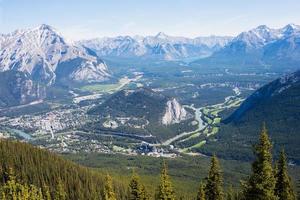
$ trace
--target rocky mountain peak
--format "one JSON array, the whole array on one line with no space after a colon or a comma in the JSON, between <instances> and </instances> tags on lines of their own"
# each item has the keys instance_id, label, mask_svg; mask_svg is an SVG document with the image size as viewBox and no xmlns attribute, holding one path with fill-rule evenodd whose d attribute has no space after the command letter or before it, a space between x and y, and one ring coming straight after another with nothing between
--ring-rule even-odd
<instances>
[{"instance_id":1,"label":"rocky mountain peak","mask_svg":"<svg viewBox=\"0 0 300 200\"><path fill-rule=\"evenodd\" d=\"M109 77L108 71L105 63L94 54L92 54L83 47L67 43L61 34L58 33L55 29L48 25L43 24L38 27L33 29L16 31L10 34L4 35L2 37L0 47L0 71L15 70L21 71L29 74L33 80L39 81L49 85L53 84L57 78L57 68L61 72L68 72L68 74L60 74L66 78L76 81L92 81L102 81ZM62 65L66 69L67 63L72 63L74 71L69 72L69 70L61 69Z\"/></svg>"},{"instance_id":2,"label":"rocky mountain peak","mask_svg":"<svg viewBox=\"0 0 300 200\"><path fill-rule=\"evenodd\" d=\"M156 33L158 34L154 37L162 39L167 39L169 36L163 32L158 32L160 33Z\"/></svg>"},{"instance_id":3,"label":"rocky mountain peak","mask_svg":"<svg viewBox=\"0 0 300 200\"><path fill-rule=\"evenodd\" d=\"M281 29L282 34L286 35L290 35L296 32L299 32L300 30L300 26L298 25L293 24L289 24L287 25Z\"/></svg>"}]
</instances>

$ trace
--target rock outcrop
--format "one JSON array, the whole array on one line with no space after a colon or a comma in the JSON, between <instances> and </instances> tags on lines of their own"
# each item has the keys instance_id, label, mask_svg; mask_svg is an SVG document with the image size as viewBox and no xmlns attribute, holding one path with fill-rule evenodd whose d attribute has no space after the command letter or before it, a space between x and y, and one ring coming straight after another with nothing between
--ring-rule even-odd
<instances>
[{"instance_id":1,"label":"rock outcrop","mask_svg":"<svg viewBox=\"0 0 300 200\"><path fill-rule=\"evenodd\" d=\"M179 103L174 97L173 99L168 101L167 104L164 116L162 118L162 123L165 125L167 125L181 122L181 121L186 119L187 117L187 113L186 111Z\"/></svg>"}]
</instances>

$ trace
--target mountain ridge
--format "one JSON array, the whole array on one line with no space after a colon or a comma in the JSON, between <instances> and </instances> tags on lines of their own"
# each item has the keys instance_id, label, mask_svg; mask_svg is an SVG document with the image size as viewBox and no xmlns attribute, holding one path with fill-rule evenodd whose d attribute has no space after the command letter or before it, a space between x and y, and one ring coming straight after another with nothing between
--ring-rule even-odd
<instances>
[{"instance_id":1,"label":"mountain ridge","mask_svg":"<svg viewBox=\"0 0 300 200\"><path fill-rule=\"evenodd\" d=\"M213 53L210 57L196 60L192 64L196 66L199 65L207 65L205 66L215 65L232 68L245 67L258 67L262 69L268 69L273 67L274 69L294 71L298 68L300 60L299 58L300 52L300 25L289 24L281 28L276 29L270 28L265 25L261 25L248 31L244 31L235 37L221 49Z\"/></svg>"},{"instance_id":2,"label":"mountain ridge","mask_svg":"<svg viewBox=\"0 0 300 200\"><path fill-rule=\"evenodd\" d=\"M70 80L77 82L81 82L102 81L108 79L110 76L106 64L101 59L90 54L88 50L82 47L68 43L62 35L49 25L42 24L38 27L32 29L18 30L8 34L2 34L0 41L0 72L11 70L21 71L30 75L32 80L41 82L52 86L57 80L58 75L57 72L61 68L61 64L77 59L78 61L76 66L68 67L72 70L67 74L61 74L61 76L65 76ZM86 74L85 78L82 74Z\"/></svg>"},{"instance_id":3,"label":"mountain ridge","mask_svg":"<svg viewBox=\"0 0 300 200\"><path fill-rule=\"evenodd\" d=\"M97 52L99 56L110 56L131 57L135 57L154 58L166 60L173 60L190 57L197 56L207 56L218 49L225 45L232 37L226 36L212 36L191 38L176 36L170 36L162 32L160 32L153 36L128 36L106 37L79 41L78 44L85 46L92 49Z\"/></svg>"},{"instance_id":4,"label":"mountain ridge","mask_svg":"<svg viewBox=\"0 0 300 200\"><path fill-rule=\"evenodd\" d=\"M265 85L256 91L251 95L227 118L223 122L220 128L220 132L213 139L209 139L206 145L201 151L209 154L213 152L218 152L219 156L226 158L241 160L249 160L253 158L251 155L251 148L263 123L265 123L269 131L270 136L274 142L273 144L276 152L280 152L280 149L284 147L286 151L290 156L291 162L300 163L300 150L299 145L300 137L299 133L300 103L300 70L295 72L281 77Z\"/></svg>"}]
</instances>

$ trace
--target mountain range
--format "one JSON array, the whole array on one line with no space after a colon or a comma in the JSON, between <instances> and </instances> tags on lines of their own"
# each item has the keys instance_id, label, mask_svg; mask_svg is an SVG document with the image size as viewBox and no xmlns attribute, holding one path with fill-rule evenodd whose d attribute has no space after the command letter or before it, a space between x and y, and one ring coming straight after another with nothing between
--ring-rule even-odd
<instances>
[{"instance_id":1,"label":"mountain range","mask_svg":"<svg viewBox=\"0 0 300 200\"><path fill-rule=\"evenodd\" d=\"M157 35L153 36L126 36L110 37L100 38L88 40L79 41L78 44L89 48L95 51L101 57L141 58L150 59L175 60L186 58L195 57L205 57L209 56L214 52L220 49L226 45L232 38L228 36L219 36L197 37L193 39L184 37L176 37L167 35L160 31Z\"/></svg>"},{"instance_id":2,"label":"mountain range","mask_svg":"<svg viewBox=\"0 0 300 200\"><path fill-rule=\"evenodd\" d=\"M234 38L220 50L215 52L209 57L205 59L195 61L194 64L207 65L211 64L214 65L229 67L228 66L240 67L245 66L257 66L267 68L274 67L284 69L284 67L294 70L298 68L300 60L300 26L292 24L288 24L282 28L277 29L273 29L263 25L257 27L248 31L240 33L239 35Z\"/></svg>"},{"instance_id":3,"label":"mountain range","mask_svg":"<svg viewBox=\"0 0 300 200\"><path fill-rule=\"evenodd\" d=\"M120 59L125 58L132 58L153 60L177 60L202 58L191 63L191 66L203 66L208 67L212 66L223 67L234 67L242 71L248 69L247 66L255 67L259 67L263 69L277 69L285 71L291 71L299 68L300 58L300 27L297 25L289 24L282 28L277 29L273 29L263 25L242 33L233 38L224 36L197 37L193 39L182 37L177 37L169 36L161 32L154 36L122 36L111 38L104 38L72 42L68 41L57 31L53 27L43 24L36 28L25 30L17 30L8 34L0 34L0 71L1 77L9 76L5 80L10 84L14 83L16 77L10 73L1 73L10 71L23 73L23 75L16 75L21 77L25 80L30 81L33 87L25 89L11 90L5 83L0 96L1 105L14 105L18 102L21 104L44 98L45 95L40 93L40 89L55 85L65 85L72 87L76 84L88 84L94 82L101 82L109 80L113 77L105 63L101 58L111 57ZM24 88L24 83L19 85ZM9 102L8 99L15 99ZM23 91L27 91L26 95Z\"/></svg>"}]
</instances>

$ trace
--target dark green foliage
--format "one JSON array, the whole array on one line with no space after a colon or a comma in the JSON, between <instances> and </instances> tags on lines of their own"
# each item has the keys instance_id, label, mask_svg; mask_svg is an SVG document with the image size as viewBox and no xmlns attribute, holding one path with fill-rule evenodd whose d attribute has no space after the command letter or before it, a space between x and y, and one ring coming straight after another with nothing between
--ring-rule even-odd
<instances>
[{"instance_id":1,"label":"dark green foliage","mask_svg":"<svg viewBox=\"0 0 300 200\"><path fill-rule=\"evenodd\" d=\"M150 89L146 88L141 88L134 91L126 90L122 90L114 94L106 101L102 104L93 108L89 112L90 114L94 114L106 116L107 115L122 117L130 116L134 116L138 118L145 118L151 121L158 121L159 117L161 117L165 108L165 105L168 100L167 97L159 93L155 92Z\"/></svg>"},{"instance_id":2,"label":"dark green foliage","mask_svg":"<svg viewBox=\"0 0 300 200\"><path fill-rule=\"evenodd\" d=\"M104 184L104 176L99 173L76 164L70 161L65 160L58 156L45 150L35 148L28 144L24 143L4 140L0 140L0 187L7 182L7 175L8 169L12 168L16 175L17 179L21 181L22 184L27 185L34 185L42 189L43 194L50 193L52 198L53 199L59 196L60 199L72 200L75 199L79 200L92 199L99 199L102 195ZM116 194L119 199L124 199L125 189L122 185L115 181L116 189Z\"/></svg>"},{"instance_id":3,"label":"dark green foliage","mask_svg":"<svg viewBox=\"0 0 300 200\"><path fill-rule=\"evenodd\" d=\"M232 185L230 185L230 187L228 189L226 196L226 200L235 200L235 194L233 190Z\"/></svg>"},{"instance_id":4,"label":"dark green foliage","mask_svg":"<svg viewBox=\"0 0 300 200\"><path fill-rule=\"evenodd\" d=\"M196 200L205 200L206 199L205 192L204 188L205 190L205 188L202 182L201 182L199 186L199 190L198 191Z\"/></svg>"},{"instance_id":5,"label":"dark green foliage","mask_svg":"<svg viewBox=\"0 0 300 200\"><path fill-rule=\"evenodd\" d=\"M277 168L275 176L276 179L275 194L279 197L278 200L296 200L296 199L292 183L288 173L287 165L287 161L286 156L284 150L282 150L278 161L277 164Z\"/></svg>"},{"instance_id":6,"label":"dark green foliage","mask_svg":"<svg viewBox=\"0 0 300 200\"><path fill-rule=\"evenodd\" d=\"M3 200L41 200L44 198L41 189L33 185L22 184L17 181L13 171L11 168L8 171L7 176L7 180L5 184L0 188L0 195L1 193L0 199Z\"/></svg>"},{"instance_id":7,"label":"dark green foliage","mask_svg":"<svg viewBox=\"0 0 300 200\"><path fill-rule=\"evenodd\" d=\"M168 175L167 170L167 166L165 162L163 162L161 174L160 179L160 183L156 193L155 198L157 200L175 200L175 194L173 190L172 184Z\"/></svg>"},{"instance_id":8,"label":"dark green foliage","mask_svg":"<svg viewBox=\"0 0 300 200\"><path fill-rule=\"evenodd\" d=\"M254 153L256 158L252 165L252 173L249 178L247 182L243 185L244 197L247 200L276 200L277 198L274 191L276 180L275 182L274 172L272 166L272 153L271 155L272 146L268 136L266 127L264 125L260 135L259 142L254 148Z\"/></svg>"},{"instance_id":9,"label":"dark green foliage","mask_svg":"<svg viewBox=\"0 0 300 200\"><path fill-rule=\"evenodd\" d=\"M300 106L300 81L288 81L283 85L283 79L278 79L262 87L245 100L243 104L234 112L228 120L228 124L221 124L220 130L216 137L208 141L204 148L201 149L201 153L212 155L212 152L216 152L218 156L222 158L249 161L253 160L253 155L251 151L251 145L256 142L257 137L256 133L260 130L262 121L265 121L269 128L271 138L274 144L274 157L278 158L281 147L285 145L285 150L290 159L294 160L299 166L300 162L300 144L299 146L300 136L299 132L300 128L299 118L300 120L300 114L299 110ZM293 74L300 80L300 71Z\"/></svg>"},{"instance_id":10,"label":"dark green foliage","mask_svg":"<svg viewBox=\"0 0 300 200\"><path fill-rule=\"evenodd\" d=\"M223 184L223 179L222 177L220 165L218 160L216 156L214 154L211 160L211 164L208 176L206 179L207 181L205 188L206 199L209 200L222 200L224 199Z\"/></svg>"},{"instance_id":11,"label":"dark green foliage","mask_svg":"<svg viewBox=\"0 0 300 200\"><path fill-rule=\"evenodd\" d=\"M145 187L140 181L140 178L134 171L133 174L129 184L129 189L128 200L144 200L148 199L148 198Z\"/></svg>"}]
</instances>

